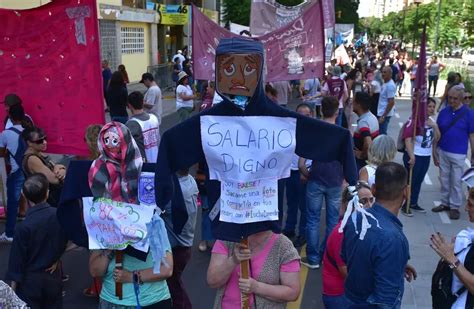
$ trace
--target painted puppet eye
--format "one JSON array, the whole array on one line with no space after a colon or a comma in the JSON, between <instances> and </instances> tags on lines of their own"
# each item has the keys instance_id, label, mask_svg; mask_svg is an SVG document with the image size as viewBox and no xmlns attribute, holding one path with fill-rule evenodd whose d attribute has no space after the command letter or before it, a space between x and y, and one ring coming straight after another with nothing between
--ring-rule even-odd
<instances>
[{"instance_id":1,"label":"painted puppet eye","mask_svg":"<svg viewBox=\"0 0 474 309\"><path fill-rule=\"evenodd\" d=\"M246 64L244 68L244 74L247 76L252 74L257 70L248 64Z\"/></svg>"},{"instance_id":2,"label":"painted puppet eye","mask_svg":"<svg viewBox=\"0 0 474 309\"><path fill-rule=\"evenodd\" d=\"M119 142L120 141L116 138L113 138L112 141L112 145L114 146L118 146Z\"/></svg>"},{"instance_id":3,"label":"painted puppet eye","mask_svg":"<svg viewBox=\"0 0 474 309\"><path fill-rule=\"evenodd\" d=\"M105 144L108 145L109 145L109 137L105 137L104 140Z\"/></svg>"},{"instance_id":4,"label":"painted puppet eye","mask_svg":"<svg viewBox=\"0 0 474 309\"><path fill-rule=\"evenodd\" d=\"M233 64L229 65L224 69L224 72L226 76L230 76L234 74L235 72L235 65Z\"/></svg>"}]
</instances>

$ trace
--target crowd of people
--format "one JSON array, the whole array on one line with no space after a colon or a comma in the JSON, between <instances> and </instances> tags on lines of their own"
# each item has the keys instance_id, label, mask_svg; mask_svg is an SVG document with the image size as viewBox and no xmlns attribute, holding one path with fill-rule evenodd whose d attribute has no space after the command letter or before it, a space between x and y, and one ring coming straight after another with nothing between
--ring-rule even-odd
<instances>
[{"instance_id":1,"label":"crowd of people","mask_svg":"<svg viewBox=\"0 0 474 309\"><path fill-rule=\"evenodd\" d=\"M401 147L387 132L396 108L395 97L414 94L416 72L420 65L404 51L382 43L347 50L351 60L348 64L334 58L324 75L301 81L283 81L265 84L265 94L276 104L288 109L295 85L299 103L295 110L297 114L319 119L329 125L345 127L353 133L354 156L360 178L355 187L347 185L342 164L338 161L316 162L293 154L290 178L285 179L286 209L281 234L265 231L250 236L248 245L217 240L212 236L206 187L206 165L198 166L195 178L186 170L180 170L177 174L188 216L184 229L178 234L174 231L170 205L163 216L167 229L166 259L162 261L159 274L154 273L151 253L143 262L126 254L121 268L116 267L113 250L91 250L88 267L95 284L83 294L100 298L99 308L133 308L139 302L143 308L193 308L181 277L190 260L196 227L201 229L198 250L204 252L212 248L207 274L207 285L217 290L214 308L240 308L241 293L249 295L251 308L282 308L300 295L300 264L311 269L322 269L322 299L326 308L367 308L371 306L400 308L405 280L417 279L416 269L409 265L409 245L398 216L399 212L413 218L413 211L426 212L420 202L421 185L430 165L431 158L440 171L441 203L432 212L448 211L450 219L458 220L464 196L461 181L469 146L474 149L474 114L470 106L472 96L457 73L448 73L448 85L438 99L437 84L440 74L446 67L434 56L427 65L428 89L427 116L424 129L413 138L403 138ZM56 210L68 167L47 157L47 132L34 125L34 120L25 113L21 99L15 93L5 96L5 129L0 136L0 146L9 166L6 188L8 197L5 231L0 237L0 242L12 243L7 279L22 301L34 308L62 308L62 281L68 280L59 260L69 245L56 219ZM112 74L107 61L103 61L104 98L113 123L135 141L141 156L146 163L156 163L160 141L160 126L163 116L161 91L152 74L144 72L141 81L147 88L146 93L127 91L128 75L122 64ZM458 240L454 250L441 234L431 236L432 249L451 266L459 287L465 286L464 303L472 302L474 268L468 265L468 243ZM173 58L172 80L176 82L176 107L180 122L192 117L198 97L187 52L179 51ZM93 160L100 156L102 125L95 124L88 127L84 139L91 153L86 159ZM200 112L213 107L217 94L214 82L199 81ZM252 261L252 275L249 279L240 278L240 262ZM466 208L470 221L474 221L474 192L470 188ZM123 283L123 297L120 301L113 295L116 282ZM324 235L320 235L322 210L326 213ZM393 162L398 151L403 152L403 165ZM203 214L200 227L196 226L198 204ZM301 258L297 249L306 245L306 256ZM25 221L16 225L17 218L24 215L27 208ZM139 284L140 293L136 294L134 282Z\"/></svg>"}]
</instances>

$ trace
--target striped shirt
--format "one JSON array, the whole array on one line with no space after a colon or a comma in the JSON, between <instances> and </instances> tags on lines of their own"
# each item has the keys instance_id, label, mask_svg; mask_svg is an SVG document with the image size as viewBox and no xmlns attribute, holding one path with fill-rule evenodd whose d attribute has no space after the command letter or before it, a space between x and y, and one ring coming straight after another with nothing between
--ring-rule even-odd
<instances>
[{"instance_id":1,"label":"striped shirt","mask_svg":"<svg viewBox=\"0 0 474 309\"><path fill-rule=\"evenodd\" d=\"M368 112L360 116L357 122L357 127L354 132L354 146L359 150L363 150L364 140L369 135L372 139L372 140L376 138L379 134L379 124L377 118L369 110Z\"/></svg>"}]
</instances>

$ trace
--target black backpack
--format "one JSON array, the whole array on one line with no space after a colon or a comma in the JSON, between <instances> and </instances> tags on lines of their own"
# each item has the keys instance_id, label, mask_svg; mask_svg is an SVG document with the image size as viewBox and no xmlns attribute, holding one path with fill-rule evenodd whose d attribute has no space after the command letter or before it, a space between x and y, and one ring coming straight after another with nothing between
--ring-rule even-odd
<instances>
[{"instance_id":1,"label":"black backpack","mask_svg":"<svg viewBox=\"0 0 474 309\"><path fill-rule=\"evenodd\" d=\"M10 153L10 154L13 158L21 170L22 166L23 157L26 151L27 147L26 141L24 140L22 136L22 132L16 128L12 127L8 129L18 134L18 147L15 153L15 154Z\"/></svg>"},{"instance_id":2,"label":"black backpack","mask_svg":"<svg viewBox=\"0 0 474 309\"><path fill-rule=\"evenodd\" d=\"M432 277L432 283L431 290L433 309L450 309L452 305L461 294L466 291L466 287L462 286L453 296L451 289L453 280L453 270L450 268L448 263L441 259L438 264L436 269ZM469 250L466 256L464 265L471 273L474 266L474 252L471 248L471 244L459 252L455 253L456 256L468 248ZM468 294L467 300L467 304L472 303L472 298ZM466 308L472 308L472 305L467 305Z\"/></svg>"}]
</instances>

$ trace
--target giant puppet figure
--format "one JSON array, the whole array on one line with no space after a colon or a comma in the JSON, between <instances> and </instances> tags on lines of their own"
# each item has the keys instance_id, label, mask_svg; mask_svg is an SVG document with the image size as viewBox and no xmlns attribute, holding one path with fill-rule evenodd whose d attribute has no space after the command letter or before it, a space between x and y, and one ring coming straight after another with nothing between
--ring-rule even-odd
<instances>
[{"instance_id":1,"label":"giant puppet figure","mask_svg":"<svg viewBox=\"0 0 474 309\"><path fill-rule=\"evenodd\" d=\"M205 171L209 179L206 183L210 208L214 207L211 213L214 236L218 239L230 241L238 241L252 234L266 230L281 231L280 221L274 219L255 222L232 222L220 220L222 213L218 214L221 203L221 185L223 172L230 170L234 171L245 170L245 166L237 166L240 158L234 155L231 163L224 162L223 170L218 170L220 165L213 160L207 150L210 143L204 135L210 132L202 131L208 118L221 119L232 125L232 118L240 123L257 119L294 122L295 151L298 156L321 162L338 161L343 165L345 178L348 183L354 185L357 179L357 174L350 132L343 128L303 116L275 104L266 97L263 86L264 50L261 42L241 37L243 38L222 38L216 50L216 88L223 101L209 109L181 123L165 132L161 141L155 178L156 198L157 205L162 208L171 201L173 228L178 231L182 228L187 219L185 206L180 197L181 194L173 179L173 174L178 170L188 168L197 163L207 163L206 166L215 166ZM234 140L226 134L224 139L228 138L229 142L218 146L226 151L241 142ZM239 153L244 157L257 143L249 136L247 148ZM230 181L240 177L239 173L231 175ZM272 175L280 182L284 175ZM255 172L255 178L259 179L259 172ZM279 208L280 214L282 209L280 198ZM223 132L214 136L225 136ZM268 175L260 176L264 179Z\"/></svg>"}]
</instances>

